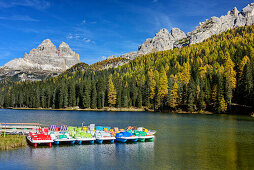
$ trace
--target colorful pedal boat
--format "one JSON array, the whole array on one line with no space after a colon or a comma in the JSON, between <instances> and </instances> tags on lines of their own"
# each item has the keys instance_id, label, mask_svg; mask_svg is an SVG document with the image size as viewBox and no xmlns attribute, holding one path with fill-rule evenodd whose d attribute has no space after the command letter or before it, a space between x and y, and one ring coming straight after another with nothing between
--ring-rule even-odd
<instances>
[{"instance_id":1,"label":"colorful pedal boat","mask_svg":"<svg viewBox=\"0 0 254 170\"><path fill-rule=\"evenodd\" d=\"M52 143L55 142L51 139L50 135L42 134L31 133L27 136L27 140L29 144L35 147L36 147L41 144L46 144L51 147Z\"/></svg>"},{"instance_id":2,"label":"colorful pedal boat","mask_svg":"<svg viewBox=\"0 0 254 170\"><path fill-rule=\"evenodd\" d=\"M153 140L155 136L153 135L151 135L146 132L139 130L141 131L135 130L133 131L135 132L133 132L135 136L139 137L138 138L138 141L142 142L149 141L153 141Z\"/></svg>"},{"instance_id":3,"label":"colorful pedal boat","mask_svg":"<svg viewBox=\"0 0 254 170\"><path fill-rule=\"evenodd\" d=\"M76 143L78 144L82 144L82 142L90 142L92 145L96 139L93 134L95 133L91 131L88 131L88 129L84 128L83 129L83 130L81 128L76 128L77 131L71 131L70 133L72 137L76 139ZM87 131L83 131L84 129L85 130Z\"/></svg>"},{"instance_id":4,"label":"colorful pedal boat","mask_svg":"<svg viewBox=\"0 0 254 170\"><path fill-rule=\"evenodd\" d=\"M128 132L119 132L121 133L117 133L115 137L116 137L116 141L125 143L125 142L129 141L133 142L137 142L138 141L138 137L133 135L132 133Z\"/></svg>"},{"instance_id":5,"label":"colorful pedal boat","mask_svg":"<svg viewBox=\"0 0 254 170\"><path fill-rule=\"evenodd\" d=\"M57 144L63 143L67 143L65 142L72 144L74 144L76 140L77 139L72 138L69 134L68 132L51 132L50 135L52 139L54 142L54 144L59 145Z\"/></svg>"},{"instance_id":6,"label":"colorful pedal boat","mask_svg":"<svg viewBox=\"0 0 254 170\"><path fill-rule=\"evenodd\" d=\"M100 144L104 142L105 141L107 141L111 143L114 143L114 140L117 138L114 137L109 133L102 131L96 131L95 135L96 139L95 141Z\"/></svg>"}]
</instances>

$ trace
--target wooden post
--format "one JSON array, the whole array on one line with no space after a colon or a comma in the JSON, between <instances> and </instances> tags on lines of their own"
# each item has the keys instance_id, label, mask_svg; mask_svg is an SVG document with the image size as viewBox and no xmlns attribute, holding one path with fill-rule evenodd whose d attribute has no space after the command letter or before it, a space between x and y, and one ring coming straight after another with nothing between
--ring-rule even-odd
<instances>
[{"instance_id":1,"label":"wooden post","mask_svg":"<svg viewBox=\"0 0 254 170\"><path fill-rule=\"evenodd\" d=\"M5 139L6 127L6 123L5 121L5 126L4 137Z\"/></svg>"}]
</instances>

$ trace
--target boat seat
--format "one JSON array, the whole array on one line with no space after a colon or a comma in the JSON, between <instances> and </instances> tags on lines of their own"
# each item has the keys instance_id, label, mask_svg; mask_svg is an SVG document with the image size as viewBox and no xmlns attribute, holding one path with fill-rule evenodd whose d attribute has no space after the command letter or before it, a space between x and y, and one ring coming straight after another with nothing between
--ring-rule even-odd
<instances>
[{"instance_id":1,"label":"boat seat","mask_svg":"<svg viewBox=\"0 0 254 170\"><path fill-rule=\"evenodd\" d=\"M109 133L108 128L104 128L104 131L107 133Z\"/></svg>"},{"instance_id":2,"label":"boat seat","mask_svg":"<svg viewBox=\"0 0 254 170\"><path fill-rule=\"evenodd\" d=\"M118 128L118 127L113 128L115 129L115 133L120 133L119 129Z\"/></svg>"}]
</instances>

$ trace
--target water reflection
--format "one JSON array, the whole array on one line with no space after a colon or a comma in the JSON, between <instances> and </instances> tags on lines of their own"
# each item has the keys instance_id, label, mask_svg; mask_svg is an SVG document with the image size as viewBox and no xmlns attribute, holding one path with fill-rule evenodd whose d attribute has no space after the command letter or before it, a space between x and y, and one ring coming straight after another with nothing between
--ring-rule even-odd
<instances>
[{"instance_id":1,"label":"water reflection","mask_svg":"<svg viewBox=\"0 0 254 170\"><path fill-rule=\"evenodd\" d=\"M202 115L157 114L149 113L136 113L122 112L117 113L99 112L62 112L40 111L5 111L1 110L0 116L2 121L13 122L17 121L24 122L38 121L49 124L66 124L79 125L83 121L104 125L126 127L129 125L140 125L148 128L157 130L155 142L135 143L126 143L83 145L64 145L48 147L39 147L35 149L31 147L5 152L0 152L0 168L13 169L74 169L141 169L233 169L250 169L254 167L254 123L252 118L240 116Z\"/></svg>"}]
</instances>

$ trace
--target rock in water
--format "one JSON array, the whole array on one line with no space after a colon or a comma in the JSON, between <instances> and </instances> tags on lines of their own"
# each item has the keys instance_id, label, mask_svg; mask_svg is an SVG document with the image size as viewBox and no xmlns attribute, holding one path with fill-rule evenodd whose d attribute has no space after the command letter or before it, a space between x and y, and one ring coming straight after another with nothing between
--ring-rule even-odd
<instances>
[{"instance_id":1,"label":"rock in water","mask_svg":"<svg viewBox=\"0 0 254 170\"><path fill-rule=\"evenodd\" d=\"M30 54L25 53L23 58L16 59L12 60L4 65L3 69L13 70L28 71L33 71L31 70L38 71L60 72L61 72L80 62L79 57L80 56L71 50L71 49L66 43L62 42L57 50L56 46L52 43L50 39L45 39L36 49L32 49L29 53Z\"/></svg>"}]
</instances>

